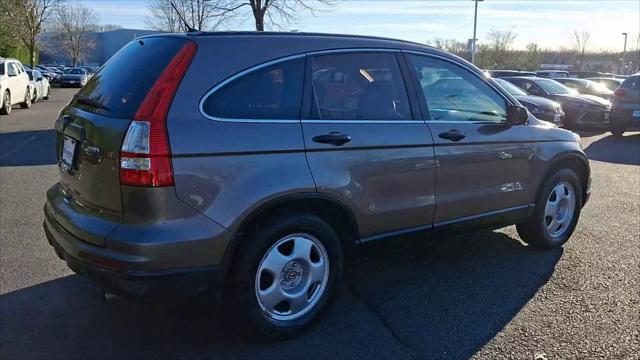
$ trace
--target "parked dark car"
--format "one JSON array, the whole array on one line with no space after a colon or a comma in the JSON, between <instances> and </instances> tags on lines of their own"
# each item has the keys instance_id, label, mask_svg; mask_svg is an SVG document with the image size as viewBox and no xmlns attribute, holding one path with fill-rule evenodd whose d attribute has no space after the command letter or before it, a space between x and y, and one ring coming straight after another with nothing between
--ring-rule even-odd
<instances>
[{"instance_id":1,"label":"parked dark car","mask_svg":"<svg viewBox=\"0 0 640 360\"><path fill-rule=\"evenodd\" d=\"M593 95L579 94L576 90L571 89L556 81L551 79L528 77L503 78L519 87L529 94L544 97L557 102L561 105L565 113L564 124L566 128L573 128L581 126L599 126L608 124L610 115L611 105L610 101Z\"/></svg>"},{"instance_id":2,"label":"parked dark car","mask_svg":"<svg viewBox=\"0 0 640 360\"><path fill-rule=\"evenodd\" d=\"M558 78L554 80L559 82L568 87L576 90L581 94L585 94L598 96L611 101L613 100L613 91L609 90L606 86L602 85L590 80L585 79L569 78Z\"/></svg>"},{"instance_id":3,"label":"parked dark car","mask_svg":"<svg viewBox=\"0 0 640 360\"><path fill-rule=\"evenodd\" d=\"M512 70L487 70L485 71L490 77L494 78L498 78L514 76L536 76L535 72L520 71Z\"/></svg>"},{"instance_id":4,"label":"parked dark car","mask_svg":"<svg viewBox=\"0 0 640 360\"><path fill-rule=\"evenodd\" d=\"M636 73L626 79L615 91L615 95L612 110L612 116L610 130L614 135L621 135L629 128L640 125L640 73Z\"/></svg>"},{"instance_id":5,"label":"parked dark car","mask_svg":"<svg viewBox=\"0 0 640 360\"><path fill-rule=\"evenodd\" d=\"M65 69L62 75L59 80L60 87L80 87L84 86L87 82L89 77L85 69L77 67L73 68L69 68Z\"/></svg>"},{"instance_id":6,"label":"parked dark car","mask_svg":"<svg viewBox=\"0 0 640 360\"><path fill-rule=\"evenodd\" d=\"M495 79L495 81L509 93L513 96L533 114L536 118L553 123L558 126L562 126L563 124L564 112L560 104L554 101L538 96L530 95L520 88L509 82L503 79Z\"/></svg>"},{"instance_id":7,"label":"parked dark car","mask_svg":"<svg viewBox=\"0 0 640 360\"><path fill-rule=\"evenodd\" d=\"M624 80L625 79L610 77L594 77L586 79L602 85L614 92L616 88L621 85Z\"/></svg>"},{"instance_id":8,"label":"parked dark car","mask_svg":"<svg viewBox=\"0 0 640 360\"><path fill-rule=\"evenodd\" d=\"M564 78L569 77L569 73L568 71L560 70L539 70L541 71L536 71L536 75L539 77L550 78Z\"/></svg>"},{"instance_id":9,"label":"parked dark car","mask_svg":"<svg viewBox=\"0 0 640 360\"><path fill-rule=\"evenodd\" d=\"M569 77L574 78L579 78L583 79L593 77L600 77L604 76L609 77L616 77L617 75L609 73L598 72L580 71L570 71L569 73Z\"/></svg>"},{"instance_id":10,"label":"parked dark car","mask_svg":"<svg viewBox=\"0 0 640 360\"><path fill-rule=\"evenodd\" d=\"M136 39L118 51L61 111L55 125L60 181L47 191L43 225L50 244L71 269L93 279L109 292L132 296L176 296L210 288L233 290L235 307L262 332L273 337L293 337L316 319L339 283L343 267L343 256L360 244L404 235L439 236L468 230L516 224L521 238L533 248L554 249L563 245L572 234L589 194L590 166L575 134L532 117L515 99L467 61L445 52L415 43L373 37L292 33L201 33L159 34Z\"/></svg>"}]
</instances>

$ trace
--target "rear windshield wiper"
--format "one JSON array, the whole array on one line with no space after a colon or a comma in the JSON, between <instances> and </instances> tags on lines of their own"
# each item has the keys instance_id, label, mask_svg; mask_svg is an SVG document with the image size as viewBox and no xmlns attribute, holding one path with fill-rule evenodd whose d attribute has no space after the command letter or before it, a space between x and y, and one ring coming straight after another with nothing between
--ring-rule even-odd
<instances>
[{"instance_id":1,"label":"rear windshield wiper","mask_svg":"<svg viewBox=\"0 0 640 360\"><path fill-rule=\"evenodd\" d=\"M98 101L90 97L84 95L76 94L73 98L82 103L105 110L109 111L109 108Z\"/></svg>"}]
</instances>

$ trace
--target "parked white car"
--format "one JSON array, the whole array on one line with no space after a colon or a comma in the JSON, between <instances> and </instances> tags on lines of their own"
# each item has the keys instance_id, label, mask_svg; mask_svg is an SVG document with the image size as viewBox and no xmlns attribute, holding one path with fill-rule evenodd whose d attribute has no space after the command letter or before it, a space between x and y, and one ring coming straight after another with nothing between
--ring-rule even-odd
<instances>
[{"instance_id":1,"label":"parked white car","mask_svg":"<svg viewBox=\"0 0 640 360\"><path fill-rule=\"evenodd\" d=\"M50 98L50 94L51 90L50 84L47 78L38 70L26 70L29 77L32 91L31 90L32 98L32 103L42 99L47 100Z\"/></svg>"},{"instance_id":2,"label":"parked white car","mask_svg":"<svg viewBox=\"0 0 640 360\"><path fill-rule=\"evenodd\" d=\"M0 114L8 115L11 111L11 107L16 104L20 104L21 108L30 108L32 99L31 92L31 86L29 78L23 67L19 60L8 58L0 58Z\"/></svg>"}]
</instances>

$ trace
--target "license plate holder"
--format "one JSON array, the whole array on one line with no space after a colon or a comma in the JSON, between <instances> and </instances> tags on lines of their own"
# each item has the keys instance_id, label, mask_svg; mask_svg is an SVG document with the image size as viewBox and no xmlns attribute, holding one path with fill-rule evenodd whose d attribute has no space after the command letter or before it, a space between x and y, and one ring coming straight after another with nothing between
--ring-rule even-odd
<instances>
[{"instance_id":1,"label":"license plate holder","mask_svg":"<svg viewBox=\"0 0 640 360\"><path fill-rule=\"evenodd\" d=\"M77 142L76 140L68 136L64 136L63 143L61 158L60 162L61 166L69 170L74 168L75 152L76 152Z\"/></svg>"},{"instance_id":2,"label":"license plate holder","mask_svg":"<svg viewBox=\"0 0 640 360\"><path fill-rule=\"evenodd\" d=\"M604 114L604 120L606 121L610 119L610 113L609 111L605 111Z\"/></svg>"}]
</instances>

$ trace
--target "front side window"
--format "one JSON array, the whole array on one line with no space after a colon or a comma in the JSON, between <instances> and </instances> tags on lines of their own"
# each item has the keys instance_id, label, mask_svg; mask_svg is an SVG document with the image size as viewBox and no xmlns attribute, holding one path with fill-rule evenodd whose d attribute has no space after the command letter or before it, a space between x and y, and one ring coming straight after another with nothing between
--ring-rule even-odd
<instances>
[{"instance_id":1,"label":"front side window","mask_svg":"<svg viewBox=\"0 0 640 360\"><path fill-rule=\"evenodd\" d=\"M390 53L350 53L314 56L312 62L312 100L311 119L334 120L411 120L411 113L407 93L402 77L396 56Z\"/></svg>"},{"instance_id":2,"label":"front side window","mask_svg":"<svg viewBox=\"0 0 640 360\"><path fill-rule=\"evenodd\" d=\"M414 69L428 109L430 121L467 121L500 122L506 121L506 112L507 104L502 96L476 75L460 67L449 62L424 56L410 55L410 63Z\"/></svg>"},{"instance_id":3,"label":"front side window","mask_svg":"<svg viewBox=\"0 0 640 360\"><path fill-rule=\"evenodd\" d=\"M219 118L234 119L299 119L303 85L304 71L304 59L297 59L279 63L258 69L236 79L223 86L208 97L203 104L203 110L207 115Z\"/></svg>"}]
</instances>

